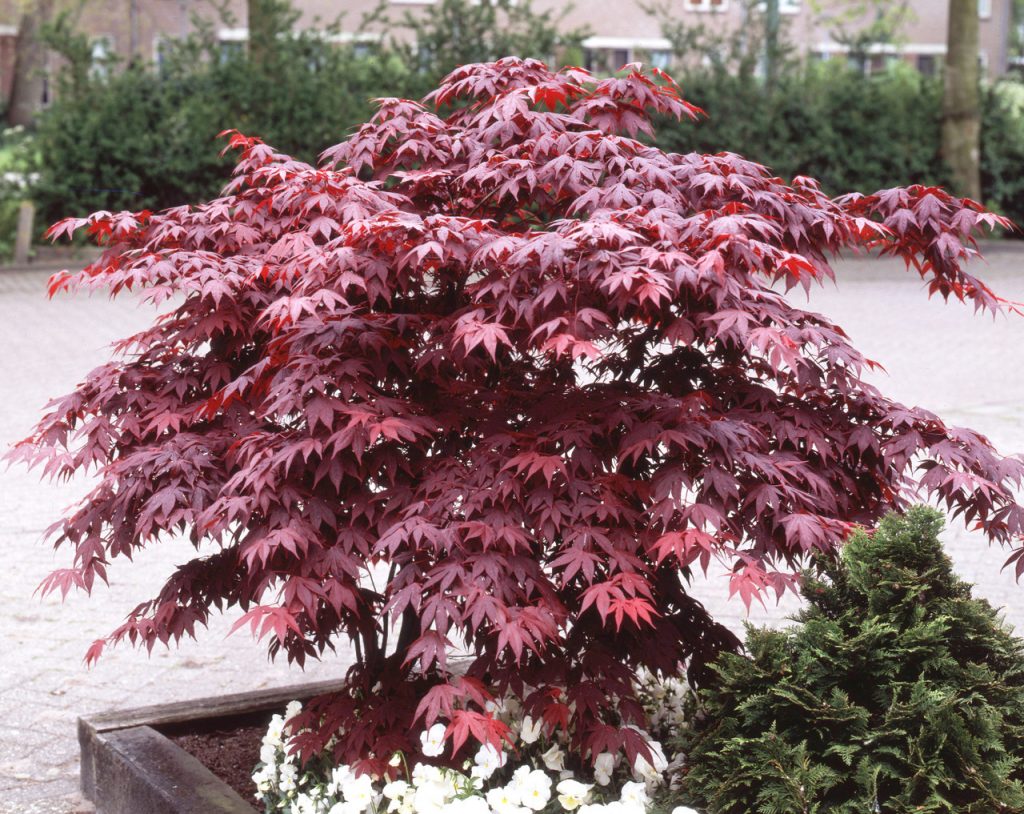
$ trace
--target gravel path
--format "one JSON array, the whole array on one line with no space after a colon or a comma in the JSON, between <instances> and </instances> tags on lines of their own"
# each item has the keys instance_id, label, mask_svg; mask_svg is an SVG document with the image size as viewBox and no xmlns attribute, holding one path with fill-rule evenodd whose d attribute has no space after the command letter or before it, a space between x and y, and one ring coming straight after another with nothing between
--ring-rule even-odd
<instances>
[{"instance_id":1,"label":"gravel path","mask_svg":"<svg viewBox=\"0 0 1024 814\"><path fill-rule=\"evenodd\" d=\"M62 814L90 810L77 796L76 717L102 710L275 686L302 679L283 664L271 664L245 634L225 637L231 619L218 620L202 637L202 647L189 643L171 651L155 650L151 656L124 648L107 653L96 668L86 671L81 660L88 643L115 627L131 607L154 591L172 566L190 556L191 548L171 543L141 555L131 569L112 568L110 588L99 588L92 599L72 595L63 605L53 597L40 601L31 591L61 559L40 543L42 530L84 489L81 484L50 486L19 469L0 470L0 542L9 576L0 587L0 805L2 814ZM933 409L948 421L982 430L1004 451L1024 450L1024 319L975 317L967 306L926 301L920 282L889 261L845 261L839 265L840 285L813 292L810 306L832 317L847 329L856 345L888 369L875 377L889 395ZM127 298L115 302L99 297L64 297L48 304L44 296L45 273L0 271L0 398L0 449L27 433L45 400L66 392L84 372L107 359L107 343L147 324L150 313ZM958 569L1019 628L1024 629L1023 587L999 569L1006 555L954 524L945 536ZM992 245L983 275L1002 295L1024 302L1024 246ZM740 601L728 601L724 578L718 575L694 587L717 616L739 629L745 617ZM333 663L311 665L304 674L310 681L339 676L345 665L344 651ZM796 609L793 600L752 614L751 621L778 623Z\"/></svg>"}]
</instances>

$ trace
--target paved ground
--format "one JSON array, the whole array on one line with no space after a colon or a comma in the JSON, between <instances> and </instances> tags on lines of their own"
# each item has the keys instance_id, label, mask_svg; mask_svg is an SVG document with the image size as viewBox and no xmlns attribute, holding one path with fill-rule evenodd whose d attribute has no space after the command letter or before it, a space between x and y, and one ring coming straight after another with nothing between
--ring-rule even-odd
<instances>
[{"instance_id":1,"label":"paved ground","mask_svg":"<svg viewBox=\"0 0 1024 814\"><path fill-rule=\"evenodd\" d=\"M112 584L90 599L74 595L64 604L31 596L34 587L61 559L39 543L42 529L82 490L82 485L53 487L20 470L0 471L0 550L9 574L0 587L0 811L4 814L62 814L89 809L76 796L77 746L74 727L77 716L100 710L279 685L299 679L282 664L273 666L244 634L224 638L230 620L222 620L203 635L201 648L191 643L171 652L155 651L152 657L125 649L108 652L97 667L87 672L80 661L88 643L112 629L135 603L152 592L172 565L190 555L190 549L169 545L141 556L130 570L112 569ZM920 284L893 264L849 260L841 265L839 288L814 292L811 305L845 325L857 345L889 369L885 389L893 396L934 409L946 419L985 431L1004 451L1024 450L1024 319L974 317L967 307L926 301ZM26 433L44 400L67 391L82 373L106 359L106 343L147 323L148 313L129 300L111 302L102 298L64 298L48 304L43 295L45 275L37 272L6 272L0 280L0 448ZM1006 609L1009 620L1024 630L1024 590L999 569L1006 555L954 526L946 536L960 572L979 585L979 592ZM992 247L986 276L1002 294L1024 302L1024 248ZM744 613L739 602L727 602L724 579L714 578L696 588L718 616L739 627ZM310 681L338 675L344 667L341 659L306 670ZM781 621L796 608L791 602L755 615L753 621Z\"/></svg>"}]
</instances>

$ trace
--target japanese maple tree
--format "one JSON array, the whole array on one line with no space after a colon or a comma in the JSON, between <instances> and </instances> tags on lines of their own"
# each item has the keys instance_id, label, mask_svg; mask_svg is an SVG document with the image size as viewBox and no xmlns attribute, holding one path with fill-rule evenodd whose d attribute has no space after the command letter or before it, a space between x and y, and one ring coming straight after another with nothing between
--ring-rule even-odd
<instances>
[{"instance_id":1,"label":"japanese maple tree","mask_svg":"<svg viewBox=\"0 0 1024 814\"><path fill-rule=\"evenodd\" d=\"M782 292L833 277L827 260L844 247L862 247L903 258L938 293L992 312L1010 307L965 270L977 229L1000 221L974 203L923 186L829 199L809 177L786 182L738 155L667 154L641 141L654 115L699 116L666 76L633 65L609 80L513 58L458 68L423 102L380 99L376 115L314 167L292 160L254 138L229 134L240 155L234 178L219 200L155 213L100 212L54 225L54 238L85 227L104 251L85 271L54 276L50 292L81 288L136 289L170 309L61 400L12 454L58 479L97 469L97 486L51 533L74 561L44 582L45 590L90 589L114 561L176 533L209 544L107 638L151 646L193 635L215 609L240 608L239 622L300 663L348 638L358 651L344 691L306 706L304 751L318 750L339 730L338 758L380 771L395 748L415 753L422 726L446 721L456 751L469 738L494 741L506 733L487 711L490 698L511 691L549 728L565 727L584 760L604 751L643 751L632 678L639 668L674 674L686 663L698 681L709 657L738 644L685 590L694 572L719 559L731 566L731 589L745 601L794 586L793 570L809 552L835 552L852 527L929 497L1003 544L1017 545L1024 517L1014 495L1024 468L973 431L946 426L934 413L897 404L861 379L870 364L829 319L794 306ZM457 647L469 652L466 668L455 670L450 657Z\"/></svg>"}]
</instances>

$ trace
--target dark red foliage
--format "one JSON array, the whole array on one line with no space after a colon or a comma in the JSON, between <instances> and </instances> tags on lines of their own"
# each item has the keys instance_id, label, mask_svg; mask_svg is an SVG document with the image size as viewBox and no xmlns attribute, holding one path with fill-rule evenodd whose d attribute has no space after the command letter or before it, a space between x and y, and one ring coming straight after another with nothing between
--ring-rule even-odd
<instances>
[{"instance_id":1,"label":"dark red foliage","mask_svg":"<svg viewBox=\"0 0 1024 814\"><path fill-rule=\"evenodd\" d=\"M844 247L867 247L905 258L937 292L994 312L1006 305L964 270L976 229L1000 221L974 203L922 186L830 199L807 177L788 184L737 155L671 155L635 140L655 114L696 117L668 79L629 65L620 78L598 81L576 68L554 73L537 61L508 60L460 68L424 103L385 98L376 116L313 168L233 132L241 161L223 199L159 213L101 213L56 224L55 238L85 226L106 251L82 273L55 276L50 288L139 289L172 309L61 400L13 454L61 479L94 466L100 483L52 533L74 553L73 566L48 578L46 590L89 589L114 560L180 531L215 548L183 566L109 638L153 646L193 634L213 610L237 605L244 625L300 663L340 638L355 640L360 657L344 693L314 703L305 720L323 723L302 745L316 750L340 727L339 757L379 769L394 748L416 751L415 733L438 718L456 740L502 738L485 705L495 693L524 693L530 714L570 731L580 754L643 747L630 724L642 719L630 682L639 667L672 673L687 662L698 678L708 657L737 643L685 590L692 571L718 558L733 567L732 590L746 601L793 586L792 569L811 551L833 552L852 527L929 496L1004 544L1020 536L1024 514L1011 493L1023 475L1021 460L1000 457L984 437L888 399L860 379L866 361L836 324L792 305L780 290L832 277L827 259ZM462 646L473 654L464 677L452 670L451 651Z\"/></svg>"}]
</instances>

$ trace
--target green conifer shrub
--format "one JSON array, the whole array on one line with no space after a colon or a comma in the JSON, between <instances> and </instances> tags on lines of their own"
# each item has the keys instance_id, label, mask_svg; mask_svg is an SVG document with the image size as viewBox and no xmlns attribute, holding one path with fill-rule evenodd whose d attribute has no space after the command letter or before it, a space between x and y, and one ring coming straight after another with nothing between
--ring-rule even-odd
<instances>
[{"instance_id":1,"label":"green conifer shrub","mask_svg":"<svg viewBox=\"0 0 1024 814\"><path fill-rule=\"evenodd\" d=\"M722 655L715 668L720 680L698 693L694 727L677 744L689 753L683 788L684 801L712 814L931 813L983 814L1024 810L1024 647L986 601L972 597L970 586L956 577L938 539L943 520L935 510L917 507L904 516L889 515L872 534L857 532L837 560L822 563L816 576L806 575L802 590L809 604L788 630L747 629L748 656Z\"/></svg>"}]
</instances>

